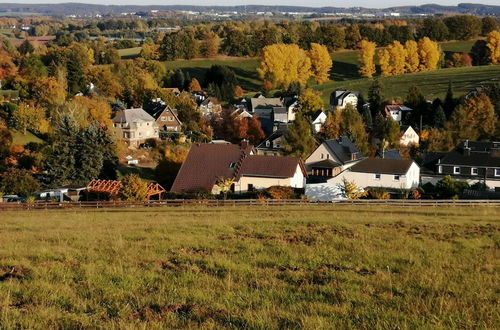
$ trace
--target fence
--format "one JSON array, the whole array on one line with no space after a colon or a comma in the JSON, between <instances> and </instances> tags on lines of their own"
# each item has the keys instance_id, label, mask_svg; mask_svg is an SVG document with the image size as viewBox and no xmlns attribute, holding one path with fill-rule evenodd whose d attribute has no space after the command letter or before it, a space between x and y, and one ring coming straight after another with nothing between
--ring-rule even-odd
<instances>
[{"instance_id":1,"label":"fence","mask_svg":"<svg viewBox=\"0 0 500 330\"><path fill-rule=\"evenodd\" d=\"M296 199L290 200L279 200L267 199L261 200L253 199L231 200L171 200L140 202L114 201L96 201L74 202L45 202L23 203L14 203L6 202L0 203L0 211L15 210L37 210L60 209L93 208L121 208L144 207L171 207L194 206L219 207L226 206L286 206L309 205L367 205L372 206L376 205L397 206L409 207L450 205L459 206L474 206L483 205L500 206L500 200L346 200L324 201L313 201Z\"/></svg>"}]
</instances>

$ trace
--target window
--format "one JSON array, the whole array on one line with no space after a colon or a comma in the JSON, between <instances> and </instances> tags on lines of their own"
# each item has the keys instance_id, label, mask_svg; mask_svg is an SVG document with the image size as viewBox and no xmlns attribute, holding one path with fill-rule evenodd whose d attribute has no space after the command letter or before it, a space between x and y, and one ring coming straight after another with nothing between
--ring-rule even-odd
<instances>
[{"instance_id":1,"label":"window","mask_svg":"<svg viewBox=\"0 0 500 330\"><path fill-rule=\"evenodd\" d=\"M495 169L494 175L497 177L500 176L500 169Z\"/></svg>"},{"instance_id":2,"label":"window","mask_svg":"<svg viewBox=\"0 0 500 330\"><path fill-rule=\"evenodd\" d=\"M270 140L266 141L266 147L270 147L270 141L268 141Z\"/></svg>"},{"instance_id":3,"label":"window","mask_svg":"<svg viewBox=\"0 0 500 330\"><path fill-rule=\"evenodd\" d=\"M440 173L441 175L442 171L442 165L439 165L438 168L438 173Z\"/></svg>"},{"instance_id":4,"label":"window","mask_svg":"<svg viewBox=\"0 0 500 330\"><path fill-rule=\"evenodd\" d=\"M167 117L166 116L162 116L161 119L161 121L167 121Z\"/></svg>"},{"instance_id":5,"label":"window","mask_svg":"<svg viewBox=\"0 0 500 330\"><path fill-rule=\"evenodd\" d=\"M237 165L236 164L235 162L231 162L229 165L229 168L233 168Z\"/></svg>"},{"instance_id":6,"label":"window","mask_svg":"<svg viewBox=\"0 0 500 330\"><path fill-rule=\"evenodd\" d=\"M254 190L254 185L252 184L248 184L248 186L247 190L250 192Z\"/></svg>"},{"instance_id":7,"label":"window","mask_svg":"<svg viewBox=\"0 0 500 330\"><path fill-rule=\"evenodd\" d=\"M471 167L471 175L478 175L478 169L473 167L472 169Z\"/></svg>"},{"instance_id":8,"label":"window","mask_svg":"<svg viewBox=\"0 0 500 330\"><path fill-rule=\"evenodd\" d=\"M329 159L329 154L327 154L327 159Z\"/></svg>"},{"instance_id":9,"label":"window","mask_svg":"<svg viewBox=\"0 0 500 330\"><path fill-rule=\"evenodd\" d=\"M322 152L321 157L322 160L324 158L324 154Z\"/></svg>"},{"instance_id":10,"label":"window","mask_svg":"<svg viewBox=\"0 0 500 330\"><path fill-rule=\"evenodd\" d=\"M400 181L400 175L394 175L393 180L396 181Z\"/></svg>"},{"instance_id":11,"label":"window","mask_svg":"<svg viewBox=\"0 0 500 330\"><path fill-rule=\"evenodd\" d=\"M381 178L381 174L375 174L375 180L380 180Z\"/></svg>"},{"instance_id":12,"label":"window","mask_svg":"<svg viewBox=\"0 0 500 330\"><path fill-rule=\"evenodd\" d=\"M456 167L456 165L453 169L453 173L456 174L460 174L460 167Z\"/></svg>"}]
</instances>

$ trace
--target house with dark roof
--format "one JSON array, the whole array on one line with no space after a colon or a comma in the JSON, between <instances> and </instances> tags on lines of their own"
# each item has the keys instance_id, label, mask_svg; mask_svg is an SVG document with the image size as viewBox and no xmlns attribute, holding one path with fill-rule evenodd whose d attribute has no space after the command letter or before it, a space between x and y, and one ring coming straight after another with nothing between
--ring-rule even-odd
<instances>
[{"instance_id":1,"label":"house with dark roof","mask_svg":"<svg viewBox=\"0 0 500 330\"><path fill-rule=\"evenodd\" d=\"M382 149L377 151L376 158L396 159L400 159L402 158L399 150L398 149L394 149L386 150Z\"/></svg>"},{"instance_id":2,"label":"house with dark roof","mask_svg":"<svg viewBox=\"0 0 500 330\"><path fill-rule=\"evenodd\" d=\"M420 168L414 161L403 159L373 158L365 158L347 169L335 177L327 180L328 184L341 184L344 179L354 183L358 186L363 188L372 187L379 187L397 189L411 189L419 186L420 174Z\"/></svg>"},{"instance_id":3,"label":"house with dark roof","mask_svg":"<svg viewBox=\"0 0 500 330\"><path fill-rule=\"evenodd\" d=\"M205 118L209 119L214 115L219 114L222 110L222 106L220 102L217 98L213 97L207 97L206 99L202 101L199 107L199 109Z\"/></svg>"},{"instance_id":4,"label":"house with dark roof","mask_svg":"<svg viewBox=\"0 0 500 330\"><path fill-rule=\"evenodd\" d=\"M330 104L332 108L333 109L337 108L339 109L343 109L349 104L350 104L355 107L357 107L359 93L357 92L351 91L344 89L338 89L331 93L330 98Z\"/></svg>"},{"instance_id":5,"label":"house with dark roof","mask_svg":"<svg viewBox=\"0 0 500 330\"><path fill-rule=\"evenodd\" d=\"M259 115L270 115L274 107L283 107L284 105L282 99L278 98L273 98L257 97L255 98L251 98L250 100L251 112L256 114Z\"/></svg>"},{"instance_id":6,"label":"house with dark roof","mask_svg":"<svg viewBox=\"0 0 500 330\"><path fill-rule=\"evenodd\" d=\"M429 182L434 184L445 176L449 174L452 178L473 184L479 182L486 184L490 188L500 189L500 142L479 142L466 140L459 144L454 150L444 153L427 153L424 158L421 177L422 185Z\"/></svg>"},{"instance_id":7,"label":"house with dark roof","mask_svg":"<svg viewBox=\"0 0 500 330\"><path fill-rule=\"evenodd\" d=\"M155 119L149 114L141 108L136 108L132 109L118 110L113 120L113 125L117 139L125 142L130 146L136 147L150 139L159 139L159 129Z\"/></svg>"},{"instance_id":8,"label":"house with dark roof","mask_svg":"<svg viewBox=\"0 0 500 330\"><path fill-rule=\"evenodd\" d=\"M386 118L391 118L399 123L400 125L407 120L407 118L411 113L412 109L403 105L397 104L392 104L390 105L386 105L384 109L385 115L386 113Z\"/></svg>"},{"instance_id":9,"label":"house with dark roof","mask_svg":"<svg viewBox=\"0 0 500 330\"><path fill-rule=\"evenodd\" d=\"M173 109L160 99L157 99L144 106L144 110L153 117L156 121L160 130L160 133L173 132L182 132L182 123L179 119L177 114L177 110Z\"/></svg>"},{"instance_id":10,"label":"house with dark roof","mask_svg":"<svg viewBox=\"0 0 500 330\"><path fill-rule=\"evenodd\" d=\"M273 132L260 143L256 148L258 155L267 155L278 156L282 155L284 142L284 135L286 132L286 128L281 128Z\"/></svg>"},{"instance_id":11,"label":"house with dark roof","mask_svg":"<svg viewBox=\"0 0 500 330\"><path fill-rule=\"evenodd\" d=\"M253 147L244 144L240 145L230 144L195 144L191 148L187 157L181 167L172 187L171 192L191 192L206 191L216 194L220 193L220 189L217 184L220 179L233 179L231 190L235 193L243 193L248 191L264 189L274 186L287 186L295 188L304 188L307 174L300 158L256 155Z\"/></svg>"},{"instance_id":12,"label":"house with dark roof","mask_svg":"<svg viewBox=\"0 0 500 330\"><path fill-rule=\"evenodd\" d=\"M317 110L311 118L311 123L313 130L315 133L319 133L320 132L323 125L326 122L327 116L323 110Z\"/></svg>"},{"instance_id":13,"label":"house with dark roof","mask_svg":"<svg viewBox=\"0 0 500 330\"><path fill-rule=\"evenodd\" d=\"M327 178L334 177L347 168L348 168L364 158L353 142L347 136L343 136L338 139L325 140L306 160L305 164L307 171L313 176Z\"/></svg>"}]
</instances>

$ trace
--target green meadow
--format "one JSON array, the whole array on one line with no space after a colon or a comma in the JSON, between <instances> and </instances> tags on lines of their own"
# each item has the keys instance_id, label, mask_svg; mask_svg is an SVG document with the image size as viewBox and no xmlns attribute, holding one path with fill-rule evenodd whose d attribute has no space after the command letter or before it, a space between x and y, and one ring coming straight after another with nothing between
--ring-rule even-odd
<instances>
[{"instance_id":1,"label":"green meadow","mask_svg":"<svg viewBox=\"0 0 500 330\"><path fill-rule=\"evenodd\" d=\"M214 208L196 207L4 212L0 215L0 328L66 329L92 328L115 329L205 328L211 329L230 328L266 329L271 328L338 328L387 329L497 328L500 321L498 306L498 251L500 244L500 226L497 206L403 208L391 206L352 206L318 205L314 206L267 207L263 206Z\"/></svg>"}]
</instances>

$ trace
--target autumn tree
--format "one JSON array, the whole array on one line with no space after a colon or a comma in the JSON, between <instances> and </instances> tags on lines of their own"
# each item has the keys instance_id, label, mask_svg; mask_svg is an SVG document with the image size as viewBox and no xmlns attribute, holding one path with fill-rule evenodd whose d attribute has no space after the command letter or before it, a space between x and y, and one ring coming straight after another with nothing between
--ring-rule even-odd
<instances>
[{"instance_id":1,"label":"autumn tree","mask_svg":"<svg viewBox=\"0 0 500 330\"><path fill-rule=\"evenodd\" d=\"M234 98L237 99L242 98L244 95L244 91L242 87L238 85L236 87L235 85L234 92Z\"/></svg>"},{"instance_id":2,"label":"autumn tree","mask_svg":"<svg viewBox=\"0 0 500 330\"><path fill-rule=\"evenodd\" d=\"M62 87L56 79L57 78L51 77L38 77L40 78L33 82L32 91L33 98L36 100L37 104L43 107L50 108L56 107L61 105L65 102L66 98L66 92L63 85Z\"/></svg>"},{"instance_id":3,"label":"autumn tree","mask_svg":"<svg viewBox=\"0 0 500 330\"><path fill-rule=\"evenodd\" d=\"M383 139L389 148L397 148L399 147L400 135L400 128L399 123L394 120L390 117L385 121L384 126L383 135Z\"/></svg>"},{"instance_id":4,"label":"autumn tree","mask_svg":"<svg viewBox=\"0 0 500 330\"><path fill-rule=\"evenodd\" d=\"M0 191L4 193L11 194L16 194L22 196L28 196L32 194L40 189L40 185L38 181L34 178L31 172L27 170L18 169L14 168L9 168L4 172L0 174Z\"/></svg>"},{"instance_id":5,"label":"autumn tree","mask_svg":"<svg viewBox=\"0 0 500 330\"><path fill-rule=\"evenodd\" d=\"M359 70L361 76L369 78L373 76L376 71L374 59L375 53L376 44L365 39L360 42L359 47L360 48L359 55L359 61L361 62L361 66Z\"/></svg>"},{"instance_id":6,"label":"autumn tree","mask_svg":"<svg viewBox=\"0 0 500 330\"><path fill-rule=\"evenodd\" d=\"M102 94L111 100L118 99L122 96L123 91L123 87L115 75L108 66L94 66L89 69L89 71L87 75L89 82L93 83L96 91Z\"/></svg>"},{"instance_id":7,"label":"autumn tree","mask_svg":"<svg viewBox=\"0 0 500 330\"><path fill-rule=\"evenodd\" d=\"M214 57L218 54L220 45L220 40L219 36L215 33L211 31L208 31L204 33L203 38L201 42L200 48L201 54L205 57Z\"/></svg>"},{"instance_id":8,"label":"autumn tree","mask_svg":"<svg viewBox=\"0 0 500 330\"><path fill-rule=\"evenodd\" d=\"M391 75L399 75L405 73L406 55L406 50L404 46L398 41L394 41L392 44L387 47L390 57L390 64L391 62L390 69Z\"/></svg>"},{"instance_id":9,"label":"autumn tree","mask_svg":"<svg viewBox=\"0 0 500 330\"><path fill-rule=\"evenodd\" d=\"M311 126L308 120L299 112L296 116L295 120L285 133L284 138L285 142L283 146L283 150L285 154L302 158L303 160L307 158L312 152L316 148L316 143L313 137L312 133Z\"/></svg>"},{"instance_id":10,"label":"autumn tree","mask_svg":"<svg viewBox=\"0 0 500 330\"><path fill-rule=\"evenodd\" d=\"M383 48L385 49L380 49L378 52L378 56L381 73L382 76L390 76L392 71L390 60L390 54L388 48Z\"/></svg>"},{"instance_id":11,"label":"autumn tree","mask_svg":"<svg viewBox=\"0 0 500 330\"><path fill-rule=\"evenodd\" d=\"M187 156L189 150L190 149L183 145L169 145L162 151L160 159L156 168L155 169L155 176L157 181L164 187L168 190L170 189L177 175L179 170Z\"/></svg>"},{"instance_id":12,"label":"autumn tree","mask_svg":"<svg viewBox=\"0 0 500 330\"><path fill-rule=\"evenodd\" d=\"M196 78L193 78L189 84L188 88L189 92L195 92L200 91L202 90L201 86L199 82Z\"/></svg>"},{"instance_id":13,"label":"autumn tree","mask_svg":"<svg viewBox=\"0 0 500 330\"><path fill-rule=\"evenodd\" d=\"M329 81L329 72L332 67L332 58L331 58L327 48L325 46L315 43L311 43L311 48L309 51L309 57L311 61L311 67L314 78L319 85L328 81Z\"/></svg>"},{"instance_id":14,"label":"autumn tree","mask_svg":"<svg viewBox=\"0 0 500 330\"><path fill-rule=\"evenodd\" d=\"M160 46L156 44L152 43L144 43L141 49L140 56L145 59L148 60L159 60L160 58Z\"/></svg>"},{"instance_id":15,"label":"autumn tree","mask_svg":"<svg viewBox=\"0 0 500 330\"><path fill-rule=\"evenodd\" d=\"M9 53L2 48L0 46L0 88L3 80L7 77L16 73L17 72L17 68L13 61L13 60Z\"/></svg>"},{"instance_id":16,"label":"autumn tree","mask_svg":"<svg viewBox=\"0 0 500 330\"><path fill-rule=\"evenodd\" d=\"M298 99L298 104L297 111L300 112L306 116L310 116L314 114L318 110L322 110L324 107L324 103L321 97L321 93L317 91L310 89L305 89L301 94Z\"/></svg>"},{"instance_id":17,"label":"autumn tree","mask_svg":"<svg viewBox=\"0 0 500 330\"><path fill-rule=\"evenodd\" d=\"M420 64L420 60L418 52L418 46L417 42L412 40L408 40L405 44L406 59L405 60L406 72L412 73L414 72L418 72Z\"/></svg>"},{"instance_id":18,"label":"autumn tree","mask_svg":"<svg viewBox=\"0 0 500 330\"><path fill-rule=\"evenodd\" d=\"M370 147L368 139L368 135L362 118L359 112L349 103L342 112L341 131L341 135L346 135L353 141L356 146L364 155L369 155Z\"/></svg>"},{"instance_id":19,"label":"autumn tree","mask_svg":"<svg viewBox=\"0 0 500 330\"><path fill-rule=\"evenodd\" d=\"M23 102L19 105L14 113L14 118L16 125L16 127L22 130L24 135L29 130L40 133L46 133L48 129L48 124L45 118L45 110L32 104Z\"/></svg>"},{"instance_id":20,"label":"autumn tree","mask_svg":"<svg viewBox=\"0 0 500 330\"><path fill-rule=\"evenodd\" d=\"M360 32L359 25L355 24L351 24L346 28L345 37L345 42L346 48L351 49L356 49L358 46L362 38Z\"/></svg>"},{"instance_id":21,"label":"autumn tree","mask_svg":"<svg viewBox=\"0 0 500 330\"><path fill-rule=\"evenodd\" d=\"M496 65L496 64L500 64L500 32L498 31L491 31L487 36L487 42L486 46L488 47L489 51L490 59L490 63Z\"/></svg>"},{"instance_id":22,"label":"autumn tree","mask_svg":"<svg viewBox=\"0 0 500 330\"><path fill-rule=\"evenodd\" d=\"M246 119L248 122L247 136L246 137L249 141L251 144L256 145L265 137L265 133L262 129L260 120L258 119L257 115L253 114L252 118Z\"/></svg>"},{"instance_id":23,"label":"autumn tree","mask_svg":"<svg viewBox=\"0 0 500 330\"><path fill-rule=\"evenodd\" d=\"M148 183L136 174L130 174L125 176L121 179L122 187L120 191L120 198L123 200L140 202L147 201L149 197L148 194Z\"/></svg>"},{"instance_id":24,"label":"autumn tree","mask_svg":"<svg viewBox=\"0 0 500 330\"><path fill-rule=\"evenodd\" d=\"M292 82L296 82L304 86L311 75L311 61L307 54L307 52L299 48L299 46L294 44L287 45L283 44L276 44L264 47L260 66L257 70L261 79L271 81L275 87L286 89Z\"/></svg>"},{"instance_id":25,"label":"autumn tree","mask_svg":"<svg viewBox=\"0 0 500 330\"><path fill-rule=\"evenodd\" d=\"M336 139L340 138L341 134L341 128L342 114L342 110L338 109L328 112L327 118L324 124L322 125L320 133L321 137L326 140L331 139Z\"/></svg>"},{"instance_id":26,"label":"autumn tree","mask_svg":"<svg viewBox=\"0 0 500 330\"><path fill-rule=\"evenodd\" d=\"M422 38L424 39L419 40L418 45L418 51L420 62L420 71L426 71L433 70L437 69L441 56L441 52L438 44L426 37Z\"/></svg>"}]
</instances>

